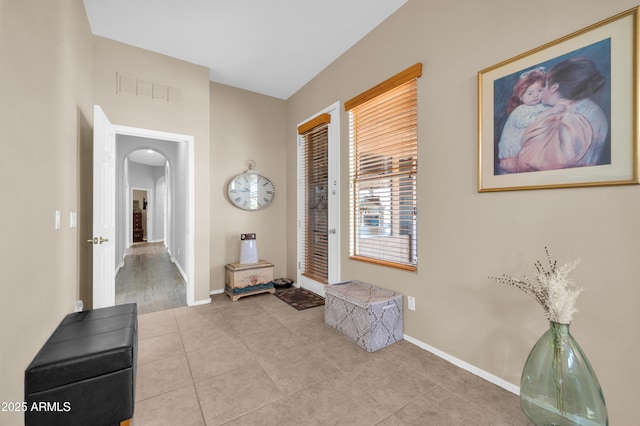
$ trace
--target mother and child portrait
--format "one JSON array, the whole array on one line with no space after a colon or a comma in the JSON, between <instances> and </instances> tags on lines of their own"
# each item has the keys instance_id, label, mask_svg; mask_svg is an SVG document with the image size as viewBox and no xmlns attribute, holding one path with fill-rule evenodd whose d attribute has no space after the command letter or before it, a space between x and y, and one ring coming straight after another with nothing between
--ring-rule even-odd
<instances>
[{"instance_id":1,"label":"mother and child portrait","mask_svg":"<svg viewBox=\"0 0 640 426\"><path fill-rule=\"evenodd\" d=\"M494 175L552 170L611 164L610 112L611 108L611 67L610 38L517 72L494 81Z\"/></svg>"}]
</instances>

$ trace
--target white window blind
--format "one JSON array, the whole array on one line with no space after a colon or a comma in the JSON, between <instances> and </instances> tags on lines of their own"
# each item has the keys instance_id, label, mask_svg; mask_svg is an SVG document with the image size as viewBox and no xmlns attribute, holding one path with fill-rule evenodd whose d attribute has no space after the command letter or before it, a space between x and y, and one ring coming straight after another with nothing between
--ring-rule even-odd
<instances>
[{"instance_id":1,"label":"white window blind","mask_svg":"<svg viewBox=\"0 0 640 426\"><path fill-rule=\"evenodd\" d=\"M303 160L301 166L301 178L303 182L304 212L299 229L302 235L302 251L300 270L303 275L321 283L328 284L328 191L329 187L328 170L329 153L328 148L328 127L330 120L330 114L323 114L300 126L297 131L303 137L301 143L301 153Z\"/></svg>"},{"instance_id":2,"label":"white window blind","mask_svg":"<svg viewBox=\"0 0 640 426\"><path fill-rule=\"evenodd\" d=\"M421 74L421 64L417 64L344 104L349 113L350 127L350 223L351 227L350 252L352 258L412 270L417 269L417 175L418 171L417 154L418 146L417 105L417 79Z\"/></svg>"}]
</instances>

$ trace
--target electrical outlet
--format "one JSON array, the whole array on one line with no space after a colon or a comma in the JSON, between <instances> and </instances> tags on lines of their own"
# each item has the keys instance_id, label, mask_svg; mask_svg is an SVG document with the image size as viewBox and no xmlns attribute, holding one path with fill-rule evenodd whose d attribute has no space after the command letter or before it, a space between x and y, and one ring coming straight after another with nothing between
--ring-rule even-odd
<instances>
[{"instance_id":1,"label":"electrical outlet","mask_svg":"<svg viewBox=\"0 0 640 426\"><path fill-rule=\"evenodd\" d=\"M408 309L414 311L415 311L416 308L415 303L415 298L410 296L408 296Z\"/></svg>"},{"instance_id":2,"label":"electrical outlet","mask_svg":"<svg viewBox=\"0 0 640 426\"><path fill-rule=\"evenodd\" d=\"M76 300L75 312L82 312L83 310L83 302L82 300L78 300L77 302Z\"/></svg>"}]
</instances>

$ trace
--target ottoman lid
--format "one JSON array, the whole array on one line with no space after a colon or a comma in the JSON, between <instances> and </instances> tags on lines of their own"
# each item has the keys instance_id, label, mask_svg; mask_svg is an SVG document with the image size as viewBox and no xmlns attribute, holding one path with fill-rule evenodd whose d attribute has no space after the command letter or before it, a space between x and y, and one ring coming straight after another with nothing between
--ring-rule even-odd
<instances>
[{"instance_id":1,"label":"ottoman lid","mask_svg":"<svg viewBox=\"0 0 640 426\"><path fill-rule=\"evenodd\" d=\"M231 271L239 271L257 269L265 268L269 268L275 266L270 262L262 259L257 262L258 263L248 264L232 263L225 265L225 269Z\"/></svg>"},{"instance_id":2,"label":"ottoman lid","mask_svg":"<svg viewBox=\"0 0 640 426\"><path fill-rule=\"evenodd\" d=\"M135 312L124 312L121 308L106 312L100 309L68 315L57 328L41 349L25 371L25 394L30 394L87 379L133 367L135 362L135 342L137 342L137 316Z\"/></svg>"},{"instance_id":3,"label":"ottoman lid","mask_svg":"<svg viewBox=\"0 0 640 426\"><path fill-rule=\"evenodd\" d=\"M349 302L364 308L374 304L384 303L397 298L402 298L402 294L397 292L379 287L357 280L334 284L325 287L327 293L341 298Z\"/></svg>"}]
</instances>

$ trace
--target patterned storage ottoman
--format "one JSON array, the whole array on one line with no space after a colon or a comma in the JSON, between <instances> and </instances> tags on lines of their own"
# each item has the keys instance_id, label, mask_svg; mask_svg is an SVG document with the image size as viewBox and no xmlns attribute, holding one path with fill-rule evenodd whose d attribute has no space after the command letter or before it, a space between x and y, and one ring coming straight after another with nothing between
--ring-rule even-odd
<instances>
[{"instance_id":1,"label":"patterned storage ottoman","mask_svg":"<svg viewBox=\"0 0 640 426\"><path fill-rule=\"evenodd\" d=\"M359 346L369 352L376 351L403 339L403 294L375 286L356 280L343 283L328 285L325 289L325 323L350 339Z\"/></svg>"}]
</instances>

